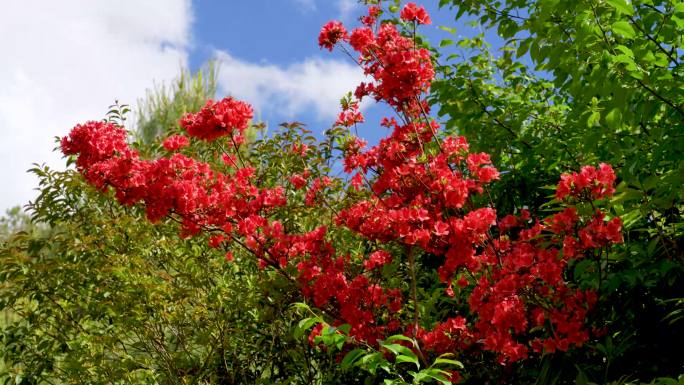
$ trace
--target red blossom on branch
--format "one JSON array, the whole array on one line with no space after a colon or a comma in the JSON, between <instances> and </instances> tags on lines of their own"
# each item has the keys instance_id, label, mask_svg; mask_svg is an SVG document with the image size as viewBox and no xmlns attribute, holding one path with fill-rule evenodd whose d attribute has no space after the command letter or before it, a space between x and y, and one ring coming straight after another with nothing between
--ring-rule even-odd
<instances>
[{"instance_id":1,"label":"red blossom on branch","mask_svg":"<svg viewBox=\"0 0 684 385\"><path fill-rule=\"evenodd\" d=\"M337 21L330 21L322 27L319 37L318 41L321 48L325 48L331 51L338 42L342 41L346 41L348 38L348 34L341 22Z\"/></svg>"},{"instance_id":2,"label":"red blossom on branch","mask_svg":"<svg viewBox=\"0 0 684 385\"><path fill-rule=\"evenodd\" d=\"M189 140L186 136L180 135L172 135L163 141L163 147L168 151L176 151L189 145Z\"/></svg>"},{"instance_id":3,"label":"red blossom on branch","mask_svg":"<svg viewBox=\"0 0 684 385\"><path fill-rule=\"evenodd\" d=\"M592 199L601 199L611 196L615 190L613 186L616 178L613 170L611 166L602 162L598 168L591 166L584 166L579 173L561 174L561 181L558 186L556 193L557 199L561 200L569 196L577 198L583 193L588 193Z\"/></svg>"},{"instance_id":4,"label":"red blossom on branch","mask_svg":"<svg viewBox=\"0 0 684 385\"><path fill-rule=\"evenodd\" d=\"M187 114L181 119L180 124L188 133L191 136L210 141L220 137L234 135L234 139L240 141L241 135L248 125L253 116L253 110L251 106L244 102L228 97L218 102L208 101L204 107L196 114Z\"/></svg>"},{"instance_id":5,"label":"red blossom on branch","mask_svg":"<svg viewBox=\"0 0 684 385\"><path fill-rule=\"evenodd\" d=\"M418 24L431 24L431 20L430 17L426 11L423 6L417 6L415 3L409 2L402 9L400 15L401 19L408 22L414 22Z\"/></svg>"}]
</instances>

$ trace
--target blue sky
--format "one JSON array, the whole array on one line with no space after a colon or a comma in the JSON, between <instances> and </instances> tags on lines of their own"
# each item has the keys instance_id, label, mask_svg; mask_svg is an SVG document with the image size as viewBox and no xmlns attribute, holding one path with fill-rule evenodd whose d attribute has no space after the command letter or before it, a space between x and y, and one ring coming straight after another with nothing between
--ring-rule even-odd
<instances>
[{"instance_id":1,"label":"blue sky","mask_svg":"<svg viewBox=\"0 0 684 385\"><path fill-rule=\"evenodd\" d=\"M256 105L260 118L272 126L283 121L295 120L307 123L310 128L320 132L332 123L339 98L347 91L353 91L355 84L362 80L361 72L346 55L337 50L331 53L318 47L317 38L322 25L331 19L340 20L349 28L358 25L357 18L365 13L366 7L354 0L277 0L223 1L194 0L193 47L190 56L190 66L195 69L208 59L229 57L221 66L219 94L233 94ZM437 0L429 0L424 3L433 19L432 25L422 27L420 32L428 37L435 45L443 38L454 38L438 26L456 27L459 35L472 37L481 30L454 21L455 12L437 8ZM277 70L285 77L297 79L300 74L305 73L309 83L316 85L310 90L290 85L279 87L273 84L263 87L277 90L271 96L268 91L259 92L252 89L249 83L279 83L280 79L272 73ZM385 131L376 127L380 117L391 112L367 103L364 111L367 117L365 132L373 142Z\"/></svg>"},{"instance_id":2,"label":"blue sky","mask_svg":"<svg viewBox=\"0 0 684 385\"><path fill-rule=\"evenodd\" d=\"M216 1L198 0L192 3L195 10L193 27L194 41L197 45L190 62L194 66L212 55L212 49L221 49L229 51L236 56L251 62L267 61L285 65L296 63L304 58L321 54L316 39L322 25L327 19L344 17L349 20L363 8L353 3L326 1L307 1L288 0ZM349 13L343 12L338 4L351 4L352 8L347 8Z\"/></svg>"},{"instance_id":3,"label":"blue sky","mask_svg":"<svg viewBox=\"0 0 684 385\"><path fill-rule=\"evenodd\" d=\"M0 49L5 55L0 65L0 161L3 165L0 174L6 185L0 191L0 210L25 203L36 196L36 179L25 172L34 163L44 163L54 168L64 169L64 161L59 154L52 152L55 136L64 136L76 123L101 119L114 99L134 105L153 85L171 81L183 67L195 70L209 59L219 59L219 97L229 94L253 103L258 116L272 126L284 121L300 120L319 133L334 121L340 97L364 79L360 70L345 54L319 49L317 39L322 24L334 18L352 27L364 8L354 0L150 0L142 2L135 0L62 0L58 2L26 0L7 4L0 16ZM436 0L429 0L427 6L434 23L421 31L435 43L449 35L436 27L442 25L457 27L459 35L472 36L480 31L452 21L454 12L436 10ZM371 138L381 136L377 123L383 111L367 107L367 123L361 132Z\"/></svg>"},{"instance_id":4,"label":"blue sky","mask_svg":"<svg viewBox=\"0 0 684 385\"><path fill-rule=\"evenodd\" d=\"M195 0L193 4L194 10L193 37L197 49L191 58L191 64L196 65L203 55L211 56L211 47L228 50L233 54L245 60L256 62L264 60L282 65L295 63L305 57L322 55L328 57L317 45L317 37L322 25L332 19L339 20L352 27L359 24L355 20L365 12L365 7L354 0L261 0L239 1ZM424 31L435 37L448 35L437 28L440 24L454 26L453 13L446 10L439 10L435 5L438 1L430 0L425 3L433 18L433 25L422 27ZM472 28L459 25L459 30L469 35L473 32Z\"/></svg>"}]
</instances>

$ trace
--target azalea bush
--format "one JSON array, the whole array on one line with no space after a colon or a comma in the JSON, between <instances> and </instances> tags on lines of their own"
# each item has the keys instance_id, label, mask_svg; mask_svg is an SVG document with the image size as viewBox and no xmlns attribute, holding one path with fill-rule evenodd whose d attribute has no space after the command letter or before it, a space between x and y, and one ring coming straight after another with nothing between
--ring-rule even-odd
<instances>
[{"instance_id":1,"label":"azalea bush","mask_svg":"<svg viewBox=\"0 0 684 385\"><path fill-rule=\"evenodd\" d=\"M53 225L53 238L17 237L7 244L4 302L19 318L5 329L6 359L12 363L14 382L73 381L90 374L98 384L112 381L155 383L460 383L512 383L548 380L548 358L576 355L577 370L563 378L587 382L583 369L596 347L611 331L606 306L607 264L624 246L623 226L614 197L619 180L612 166L597 157L551 176L543 169L544 184L554 184L553 192L538 192L528 201L520 191L509 191L517 199L507 200L496 184L507 183L511 170L496 168L501 154L489 154L450 127L445 128L432 116L430 93L437 71L445 71L417 31L432 20L424 8L411 2L402 6L369 2L366 14L351 31L335 20L323 26L318 41L323 49L340 49L355 59L369 78L341 100L339 118L319 139L299 124L284 124L278 132L262 136L250 105L230 96L186 113L153 145L131 139L116 108L107 120L77 124L59 145L76 169L59 174L43 169L34 170L42 177L43 194L33 206L35 218ZM368 126L359 106L364 99L388 105L394 114ZM76 280L43 281L39 277L50 269L67 270ZM362 138L364 130L382 130L388 134L373 145ZM448 108L444 95L437 92L437 100ZM41 268L32 272L26 258Z\"/></svg>"},{"instance_id":2,"label":"azalea bush","mask_svg":"<svg viewBox=\"0 0 684 385\"><path fill-rule=\"evenodd\" d=\"M64 154L76 156L76 168L90 184L104 192L110 189L122 205L142 204L151 223L169 218L180 223L180 237L207 235L210 247L224 250L227 261L234 261L236 252L256 260L263 269L275 269L301 290L302 298L325 314L309 336L313 344L326 326L342 327L346 338L338 348L362 346L377 348L379 342L397 333L411 339L407 357L417 357L416 368L431 363L436 356L447 353L466 361L482 361L483 354L505 366L534 355L580 346L591 338L591 322L587 319L596 301L595 287L584 287L565 278L568 266L586 258L598 263L609 245L622 242L620 219L606 220L605 213L593 205L612 194L615 177L610 165L584 166L580 173L563 175L555 197L566 206L559 213L542 220L530 218L528 210L503 217L485 197L486 190L499 176L487 153L472 153L464 137L442 135L424 98L435 74L428 49L416 47L414 39L401 33L401 25L378 22L379 7L371 6L362 26L348 33L339 22L324 25L318 42L328 49L347 42L360 56L359 62L373 82L361 84L353 95L343 101L343 110L335 124L346 136L336 138L347 173L354 173L348 181L327 175L316 164L322 153L305 142L294 141L281 156L297 158L302 163L273 174L268 163L257 164L240 149L254 112L248 104L229 97L216 102L210 100L198 113L185 115L179 123L188 136L177 134L163 140L168 155L146 160L128 144L126 131L112 123L95 121L76 126L60 145ZM347 130L364 120L358 105L365 96L393 107L401 121L387 117L380 123L392 133L367 150L364 141ZM402 26L411 27L431 21L424 9L408 3L401 11ZM182 153L191 141L205 141L213 152L211 162ZM297 216L302 207L331 207L330 219L321 221L315 209ZM456 372L440 371L430 376L445 381L459 377ZM430 309L420 305L427 300L441 304ZM332 187L341 192L335 195L325 192Z\"/></svg>"}]
</instances>

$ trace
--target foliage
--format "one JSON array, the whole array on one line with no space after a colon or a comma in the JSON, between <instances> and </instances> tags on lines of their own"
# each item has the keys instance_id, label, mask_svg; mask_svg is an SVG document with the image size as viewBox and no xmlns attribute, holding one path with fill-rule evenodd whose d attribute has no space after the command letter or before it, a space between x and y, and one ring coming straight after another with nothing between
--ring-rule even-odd
<instances>
[{"instance_id":1,"label":"foliage","mask_svg":"<svg viewBox=\"0 0 684 385\"><path fill-rule=\"evenodd\" d=\"M137 137L146 144L150 144L157 138L164 135L172 130L179 128L177 123L184 114L190 111L198 111L208 99L212 99L215 95L217 87L216 79L218 74L218 67L214 62L210 62L193 76L186 70L182 70L180 76L168 86L163 84L148 91L145 98L138 100L138 105L135 128Z\"/></svg>"},{"instance_id":2,"label":"foliage","mask_svg":"<svg viewBox=\"0 0 684 385\"><path fill-rule=\"evenodd\" d=\"M555 359L550 368L562 378L572 378L574 371L600 382L623 378L649 380L657 375L681 373L684 360L678 341L683 338L681 324L667 325L667 314L682 308L672 298L682 298L684 234L684 153L684 95L682 91L682 37L684 33L684 4L678 1L658 1L592 0L573 2L547 0L467 1L440 0L440 4L496 32L505 42L495 55L482 36L455 42L461 52L439 58L441 79L433 85L433 99L451 129L468 136L476 149L491 151L495 163L502 169L502 179L492 191L500 207L541 207L550 176L588 162L604 161L615 165L619 183L612 204L613 212L625 221L625 245L607 258L601 267L604 277L598 302L608 335L592 344L595 353Z\"/></svg>"},{"instance_id":3,"label":"foliage","mask_svg":"<svg viewBox=\"0 0 684 385\"><path fill-rule=\"evenodd\" d=\"M48 224L43 232L16 231L2 246L1 304L6 316L3 328L3 355L6 379L18 384L47 383L145 383L158 384L223 383L311 383L336 371L318 372L315 367L331 366L327 358L314 358L310 345L291 337L295 317L288 304L294 300L290 284L276 273L260 271L255 262L238 252L234 253L235 263L228 263L223 255L207 247L205 238L185 240L177 238L175 222L154 226L144 220L144 211L119 205L86 184L73 170L61 171L37 166L30 171L39 177L40 197L26 207L34 222ZM281 136L261 141L258 147L263 154L276 154L275 149L286 145L282 141L297 139L291 126ZM187 107L186 94L177 93L171 105ZM109 121L121 122L121 109L115 105L109 115ZM7 223L24 222L25 214L18 212L7 219ZM145 147L151 153L162 151L155 145ZM276 158L280 168L292 166ZM163 111L150 116L167 116ZM19 225L12 225L11 230L20 230ZM211 91L203 89L200 96ZM207 151L200 145L197 151Z\"/></svg>"},{"instance_id":4,"label":"foliage","mask_svg":"<svg viewBox=\"0 0 684 385\"><path fill-rule=\"evenodd\" d=\"M4 329L5 361L15 363L10 369L15 382L36 382L95 383L221 383L256 382L259 378L284 380L298 372L284 366L293 365L305 376L307 346L289 338L288 301L278 288L285 284L272 274L258 274L256 265L247 261L229 264L201 241L178 241L173 224L155 227L140 219L141 212L118 207L87 187L70 172L63 173L45 169L35 169L42 179L51 178L50 188L67 187L62 205L50 199L39 199L32 207L41 219L54 224L50 236L35 238L17 234L3 254L4 281L2 295L5 306L21 317Z\"/></svg>"},{"instance_id":5,"label":"foliage","mask_svg":"<svg viewBox=\"0 0 684 385\"><path fill-rule=\"evenodd\" d=\"M0 240L6 240L15 233L24 232L30 233L39 232L46 230L43 225L33 223L29 215L22 210L20 206L16 206L7 210L4 216L0 217Z\"/></svg>"}]
</instances>

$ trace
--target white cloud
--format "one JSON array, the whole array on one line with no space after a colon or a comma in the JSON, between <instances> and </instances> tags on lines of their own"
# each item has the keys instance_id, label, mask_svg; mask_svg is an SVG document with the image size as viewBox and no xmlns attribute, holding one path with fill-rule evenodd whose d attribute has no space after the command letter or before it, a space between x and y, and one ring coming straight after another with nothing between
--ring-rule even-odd
<instances>
[{"instance_id":1,"label":"white cloud","mask_svg":"<svg viewBox=\"0 0 684 385\"><path fill-rule=\"evenodd\" d=\"M298 6L300 11L304 12L315 11L317 8L316 4L316 0L294 0L294 1Z\"/></svg>"},{"instance_id":2,"label":"white cloud","mask_svg":"<svg viewBox=\"0 0 684 385\"><path fill-rule=\"evenodd\" d=\"M0 192L0 210L23 203L35 197L36 178L24 172L33 162L40 163L45 162L54 167L64 167L60 155L50 151L55 147L52 137L65 135L75 124L86 120L102 118L108 106L116 99L131 104L154 82L172 79L186 63L192 17L190 0L109 1L103 0L62 0L58 1L24 0L6 2L0 15L0 52L4 53L0 65L0 161L3 168L0 172L4 185Z\"/></svg>"},{"instance_id":3,"label":"white cloud","mask_svg":"<svg viewBox=\"0 0 684 385\"><path fill-rule=\"evenodd\" d=\"M275 111L290 118L295 118L299 114L313 110L319 119L333 119L339 111L339 100L346 93L355 89L365 78L361 69L352 62L311 58L284 68L269 64L252 63L240 60L220 50L215 54L221 64L218 79L221 93L229 94L249 102L260 112Z\"/></svg>"},{"instance_id":4,"label":"white cloud","mask_svg":"<svg viewBox=\"0 0 684 385\"><path fill-rule=\"evenodd\" d=\"M339 19L345 22L348 22L350 18L360 5L357 0L337 0L337 7L339 14Z\"/></svg>"},{"instance_id":5,"label":"white cloud","mask_svg":"<svg viewBox=\"0 0 684 385\"><path fill-rule=\"evenodd\" d=\"M351 21L350 18L356 10L361 8L361 6L357 0L335 0L334 5L338 12L337 19L344 22L348 22ZM304 13L317 10L317 0L291 0L298 6L300 11Z\"/></svg>"}]
</instances>

